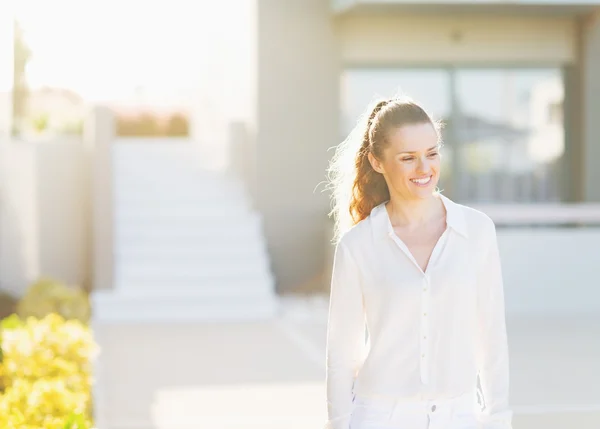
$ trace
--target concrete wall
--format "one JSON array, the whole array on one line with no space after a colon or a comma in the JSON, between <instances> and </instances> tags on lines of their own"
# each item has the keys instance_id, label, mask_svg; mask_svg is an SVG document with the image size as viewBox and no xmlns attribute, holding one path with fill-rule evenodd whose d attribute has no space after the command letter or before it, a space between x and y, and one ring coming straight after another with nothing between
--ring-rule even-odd
<instances>
[{"instance_id":1,"label":"concrete wall","mask_svg":"<svg viewBox=\"0 0 600 429\"><path fill-rule=\"evenodd\" d=\"M581 50L581 57L580 78L583 86L581 99L583 115L582 119L584 155L582 161L584 173L584 201L600 202L600 168L598 168L600 157L600 10L582 21Z\"/></svg>"},{"instance_id":2,"label":"concrete wall","mask_svg":"<svg viewBox=\"0 0 600 429\"><path fill-rule=\"evenodd\" d=\"M600 253L597 249L600 238L600 227L578 228L507 228L498 228L498 241L501 255L504 277L506 308L507 314L522 315L562 315L566 314L595 315L600 314L600 290L598 286L596 270L600 262Z\"/></svg>"},{"instance_id":3,"label":"concrete wall","mask_svg":"<svg viewBox=\"0 0 600 429\"><path fill-rule=\"evenodd\" d=\"M88 225L87 213L84 206L89 194L87 175L85 150L80 139L64 139L49 144L37 145L36 169L37 177L37 209L39 274L53 276L69 283L89 287L89 266L86 261L88 249Z\"/></svg>"},{"instance_id":4,"label":"concrete wall","mask_svg":"<svg viewBox=\"0 0 600 429\"><path fill-rule=\"evenodd\" d=\"M114 142L115 132L114 116L108 107L98 106L90 110L84 129L84 145L86 156L85 162L88 166L87 185L90 193L85 201L85 211L88 223L87 262L90 267L90 284L93 289L110 289L114 287L114 224L113 181L113 170L112 147Z\"/></svg>"},{"instance_id":5,"label":"concrete wall","mask_svg":"<svg viewBox=\"0 0 600 429\"><path fill-rule=\"evenodd\" d=\"M566 63L574 60L576 51L576 25L574 19L558 17L501 17L490 15L474 16L470 15L436 16L417 15L413 16L398 13L387 15L380 14L349 16L340 19L341 54L345 64L396 65L415 63L425 64L468 63L502 62L512 64L519 62L532 64L541 63Z\"/></svg>"},{"instance_id":6,"label":"concrete wall","mask_svg":"<svg viewBox=\"0 0 600 429\"><path fill-rule=\"evenodd\" d=\"M325 172L331 153L326 150L337 144L339 139L339 93L340 55L328 0L258 0L258 94L256 203L264 218L269 250L279 291L283 291L320 285L325 255L323 243L325 237L329 204L327 195L314 188L325 179Z\"/></svg>"},{"instance_id":7,"label":"concrete wall","mask_svg":"<svg viewBox=\"0 0 600 429\"><path fill-rule=\"evenodd\" d=\"M42 276L49 276L73 285L88 286L89 266L87 262L87 247L88 243L85 204L88 192L86 184L85 152L80 139L61 138L48 141L16 141L3 147L2 190L0 204L0 288L20 296L29 284Z\"/></svg>"},{"instance_id":8,"label":"concrete wall","mask_svg":"<svg viewBox=\"0 0 600 429\"><path fill-rule=\"evenodd\" d=\"M35 171L36 165L36 151L33 145L25 143L16 144L11 142L6 142L2 147L2 167L0 171L1 180L0 197L0 288L13 294L20 295L30 281L36 277L39 272L38 265L39 261L36 250L37 246L37 218L36 197L37 179Z\"/></svg>"}]
</instances>

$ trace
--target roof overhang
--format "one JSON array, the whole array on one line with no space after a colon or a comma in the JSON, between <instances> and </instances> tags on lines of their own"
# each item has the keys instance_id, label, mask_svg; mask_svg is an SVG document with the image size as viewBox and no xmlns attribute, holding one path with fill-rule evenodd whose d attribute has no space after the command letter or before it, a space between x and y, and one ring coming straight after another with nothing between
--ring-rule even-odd
<instances>
[{"instance_id":1,"label":"roof overhang","mask_svg":"<svg viewBox=\"0 0 600 429\"><path fill-rule=\"evenodd\" d=\"M395 12L408 13L439 14L452 14L479 13L503 15L521 15L525 14L551 16L573 16L584 15L600 10L600 0L578 0L574 1L556 0L434 0L430 1L408 0L330 0L333 13L337 15L346 14L381 13L391 13Z\"/></svg>"}]
</instances>

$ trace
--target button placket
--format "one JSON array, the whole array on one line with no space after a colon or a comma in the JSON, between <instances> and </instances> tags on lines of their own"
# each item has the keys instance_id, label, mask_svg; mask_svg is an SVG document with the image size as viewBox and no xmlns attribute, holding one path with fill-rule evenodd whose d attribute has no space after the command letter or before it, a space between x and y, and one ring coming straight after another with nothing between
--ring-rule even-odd
<instances>
[{"instance_id":1,"label":"button placket","mask_svg":"<svg viewBox=\"0 0 600 429\"><path fill-rule=\"evenodd\" d=\"M422 300L421 335L421 363L420 368L421 376L421 380L425 385L428 381L428 377L429 347L428 349L429 337L429 309L430 287L429 276L425 275L423 278L422 287Z\"/></svg>"}]
</instances>

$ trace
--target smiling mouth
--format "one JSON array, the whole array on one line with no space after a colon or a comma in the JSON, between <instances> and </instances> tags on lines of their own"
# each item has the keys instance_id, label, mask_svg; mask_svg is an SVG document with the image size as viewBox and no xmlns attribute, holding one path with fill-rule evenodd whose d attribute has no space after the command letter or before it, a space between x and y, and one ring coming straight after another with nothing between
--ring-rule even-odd
<instances>
[{"instance_id":1,"label":"smiling mouth","mask_svg":"<svg viewBox=\"0 0 600 429\"><path fill-rule=\"evenodd\" d=\"M431 181L433 176L430 175L430 176L424 178L414 179L410 179L411 181L412 182L419 186L424 186L428 185Z\"/></svg>"}]
</instances>

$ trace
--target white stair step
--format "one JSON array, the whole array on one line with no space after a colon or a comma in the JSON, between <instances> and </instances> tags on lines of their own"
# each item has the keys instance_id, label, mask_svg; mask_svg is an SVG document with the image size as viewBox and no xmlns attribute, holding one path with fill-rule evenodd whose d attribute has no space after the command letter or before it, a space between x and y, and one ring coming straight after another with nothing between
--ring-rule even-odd
<instances>
[{"instance_id":1,"label":"white stair step","mask_svg":"<svg viewBox=\"0 0 600 429\"><path fill-rule=\"evenodd\" d=\"M191 246L197 243L212 246L222 243L228 246L245 245L250 242L263 242L260 231L254 228L248 228L244 230L238 227L229 229L225 223L219 223L211 229L203 222L199 222L195 225L183 224L171 227L150 222L144 223L129 222L125 225L122 224L115 228L115 240L119 246L135 245L154 246L164 244L179 244L185 247Z\"/></svg>"},{"instance_id":2,"label":"white stair step","mask_svg":"<svg viewBox=\"0 0 600 429\"><path fill-rule=\"evenodd\" d=\"M261 217L258 213L251 211L244 207L235 207L230 201L226 201L222 204L206 205L199 207L189 204L185 204L178 203L173 206L162 204L158 201L150 203L124 205L115 209L115 218L124 220L131 219L138 221L166 218L171 217L175 219L204 219L221 224L226 224L248 226L261 226Z\"/></svg>"},{"instance_id":3,"label":"white stair step","mask_svg":"<svg viewBox=\"0 0 600 429\"><path fill-rule=\"evenodd\" d=\"M213 191L193 190L185 190L175 187L167 188L160 190L147 188L127 189L123 188L114 194L114 200L117 206L122 206L129 207L134 205L150 205L154 203L174 205L179 204L183 206L195 205L204 206L217 203L226 204L236 207L244 208L250 206L249 195L244 191L225 191L217 190Z\"/></svg>"},{"instance_id":4,"label":"white stair step","mask_svg":"<svg viewBox=\"0 0 600 429\"><path fill-rule=\"evenodd\" d=\"M142 172L162 170L167 171L195 172L205 178L210 179L217 179L223 177L231 177L227 171L216 171L205 168L205 164L196 152L191 152L175 154L158 154L149 156L148 154L138 155L134 154L122 155L115 151L112 162L114 171L119 172L127 171L136 172Z\"/></svg>"},{"instance_id":5,"label":"white stair step","mask_svg":"<svg viewBox=\"0 0 600 429\"><path fill-rule=\"evenodd\" d=\"M229 230L231 223L223 219L212 221L213 219L207 218L187 219L166 218L158 219L149 219L137 220L133 218L128 219L118 218L119 227L115 229L118 236L128 237L141 236L149 236L153 237L164 233L164 238L173 237L193 237L204 240L216 240L226 237L233 240L237 240L236 237L242 240L249 238L260 239L261 235L259 230L248 225L245 232L238 226L232 231Z\"/></svg>"},{"instance_id":6,"label":"white stair step","mask_svg":"<svg viewBox=\"0 0 600 429\"><path fill-rule=\"evenodd\" d=\"M182 186L182 187L195 185L196 189L211 189L236 190L243 186L238 180L228 176L220 177L212 177L204 175L202 171L182 171L173 166L173 169L168 170L162 169L158 170L131 170L115 171L115 179L124 186L146 186L163 187Z\"/></svg>"},{"instance_id":7,"label":"white stair step","mask_svg":"<svg viewBox=\"0 0 600 429\"><path fill-rule=\"evenodd\" d=\"M139 196L146 197L155 197L175 195L184 197L193 196L205 197L206 196L223 196L230 198L247 195L245 186L241 183L237 182L227 183L205 183L201 179L193 178L178 178L170 180L163 178L159 182L155 183L151 180L146 181L140 180L134 180L127 178L121 178L117 177L114 196L117 198L127 197L136 198Z\"/></svg>"},{"instance_id":8,"label":"white stair step","mask_svg":"<svg viewBox=\"0 0 600 429\"><path fill-rule=\"evenodd\" d=\"M196 164L202 156L202 149L196 145L188 141L176 142L170 142L163 144L160 142L154 142L147 144L141 140L137 142L131 141L130 142L120 141L113 146L113 156L115 164L132 165L137 165L152 162L174 162L182 164L189 163Z\"/></svg>"},{"instance_id":9,"label":"white stair step","mask_svg":"<svg viewBox=\"0 0 600 429\"><path fill-rule=\"evenodd\" d=\"M147 262L161 259L204 260L246 260L268 259L267 245L263 241L253 241L239 244L226 245L221 242L215 242L200 249L198 244L189 242L184 245L174 242L147 242L129 240L124 243L117 242L115 247L114 256L119 259L127 260L130 263L136 260Z\"/></svg>"},{"instance_id":10,"label":"white stair step","mask_svg":"<svg viewBox=\"0 0 600 429\"><path fill-rule=\"evenodd\" d=\"M266 264L250 260L223 260L218 262L213 259L184 260L182 261L173 258L151 265L142 260L136 263L122 263L116 264L119 274L123 276L173 276L185 278L196 276L219 277L227 277L232 275L245 277L255 275L262 275L266 270Z\"/></svg>"},{"instance_id":11,"label":"white stair step","mask_svg":"<svg viewBox=\"0 0 600 429\"><path fill-rule=\"evenodd\" d=\"M200 280L196 278L179 278L175 280L157 277L151 278L125 278L119 277L115 278L115 290L122 291L126 293L138 293L142 290L145 295L168 296L176 296L196 298L225 297L274 295L274 281L272 277L264 276L267 278L241 278L237 277L216 279L210 278L204 278Z\"/></svg>"},{"instance_id":12,"label":"white stair step","mask_svg":"<svg viewBox=\"0 0 600 429\"><path fill-rule=\"evenodd\" d=\"M160 296L149 296L141 291L137 295L116 293L112 291L95 291L92 296L93 310L93 323L119 323L128 322L135 323L176 322L180 321L187 323L194 321L203 322L263 320L271 319L277 316L279 312L278 302L275 295L248 297L243 296L239 297L229 296L224 297L204 298L166 295Z\"/></svg>"},{"instance_id":13,"label":"white stair step","mask_svg":"<svg viewBox=\"0 0 600 429\"><path fill-rule=\"evenodd\" d=\"M157 270L146 272L142 270L136 270L130 269L123 274L121 269L115 266L115 278L120 284L137 283L144 283L148 281L155 281L172 287L176 287L176 285L194 283L201 287L206 287L210 285L225 283L232 281L245 281L248 283L261 283L270 284L272 276L268 271L258 269L254 272L230 271L220 271L216 269L211 272L174 272Z\"/></svg>"},{"instance_id":14,"label":"white stair step","mask_svg":"<svg viewBox=\"0 0 600 429\"><path fill-rule=\"evenodd\" d=\"M178 188L192 190L209 191L214 190L222 192L232 192L239 191L244 189L243 183L237 180L223 178L219 179L204 178L202 174L182 174L181 172L171 175L164 172L149 171L142 174L137 175L132 172L117 173L115 176L116 181L123 187L130 187L155 189L167 189Z\"/></svg>"},{"instance_id":15,"label":"white stair step","mask_svg":"<svg viewBox=\"0 0 600 429\"><path fill-rule=\"evenodd\" d=\"M228 278L187 278L175 279L158 277L156 278L123 278L119 277L115 279L116 289L132 292L140 290L147 294L149 289L160 287L164 289L161 293L168 296L174 295L189 296L192 298L199 295L209 297L218 296L228 297L255 296L266 296L275 294L275 290L274 281L270 278L254 278L250 279ZM203 291L198 295L197 291Z\"/></svg>"},{"instance_id":16,"label":"white stair step","mask_svg":"<svg viewBox=\"0 0 600 429\"><path fill-rule=\"evenodd\" d=\"M146 240L126 240L116 242L114 254L116 258L127 258L130 262L132 258L144 258L139 260L150 261L157 258L168 259L175 259L179 258L184 259L215 260L246 259L263 258L268 259L268 251L266 243L263 241L254 240L241 243L237 243L233 242L230 244L215 240L210 242L203 248L195 248L191 246L200 246L192 241L182 242L176 241Z\"/></svg>"},{"instance_id":17,"label":"white stair step","mask_svg":"<svg viewBox=\"0 0 600 429\"><path fill-rule=\"evenodd\" d=\"M178 195L174 194L170 195L157 195L147 194L140 192L134 197L128 197L124 195L115 196L115 210L119 213L126 212L131 210L141 212L151 210L159 210L164 209L174 211L188 211L192 210L201 211L204 213L221 213L229 211L236 213L240 217L250 213L251 202L249 195L229 195L225 194L213 195L196 195L192 194Z\"/></svg>"},{"instance_id":18,"label":"white stair step","mask_svg":"<svg viewBox=\"0 0 600 429\"><path fill-rule=\"evenodd\" d=\"M244 224L249 226L258 225L260 217L256 212L251 212L237 201L225 200L221 204L215 205L207 205L183 204L179 202L173 205L167 204L162 204L158 201L150 203L135 203L121 204L115 211L115 218L124 220L133 219L137 221L160 219L166 219L170 218L176 221L191 219L209 219L213 218L224 219L236 224Z\"/></svg>"},{"instance_id":19,"label":"white stair step","mask_svg":"<svg viewBox=\"0 0 600 429\"><path fill-rule=\"evenodd\" d=\"M174 232L185 231L194 236L200 237L204 236L203 232L211 232L216 231L220 233L247 236L249 232L253 233L262 232L262 220L258 215L249 213L242 217L237 213L228 212L220 212L214 209L199 213L189 213L184 211L178 215L144 214L142 210L135 210L123 211L115 213L116 229L119 233L135 232L148 227L162 229L162 225L167 225L167 229Z\"/></svg>"},{"instance_id":20,"label":"white stair step","mask_svg":"<svg viewBox=\"0 0 600 429\"><path fill-rule=\"evenodd\" d=\"M202 284L218 280L227 281L235 281L239 280L252 281L269 282L272 277L267 263L256 264L253 266L229 266L225 264L215 261L210 265L201 263L194 265L190 265L179 269L173 266L165 265L149 266L145 264L119 264L115 266L115 277L126 283L130 281L134 282L152 279L163 281L164 283L195 282Z\"/></svg>"},{"instance_id":21,"label":"white stair step","mask_svg":"<svg viewBox=\"0 0 600 429\"><path fill-rule=\"evenodd\" d=\"M264 247L261 242L253 241L239 245L228 245L208 246L204 244L195 243L187 246L178 245L162 246L147 246L127 244L116 248L114 254L123 263L131 263L137 261L142 261L145 263L158 263L162 261L170 259L186 261L211 260L241 260L261 262L266 259L266 255Z\"/></svg>"}]
</instances>

